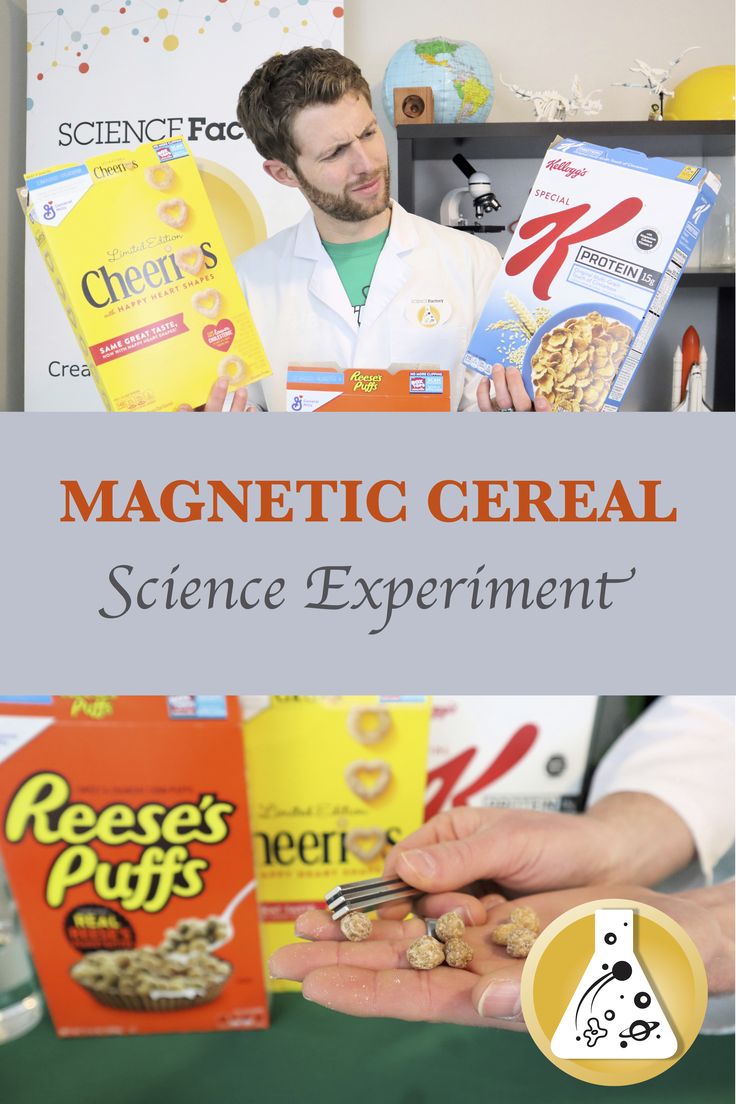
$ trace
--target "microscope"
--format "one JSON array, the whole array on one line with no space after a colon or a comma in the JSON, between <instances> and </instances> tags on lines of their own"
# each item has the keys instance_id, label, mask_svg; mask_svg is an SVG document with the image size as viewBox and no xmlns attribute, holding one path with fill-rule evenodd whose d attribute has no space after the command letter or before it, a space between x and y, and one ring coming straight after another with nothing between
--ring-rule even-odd
<instances>
[{"instance_id":1,"label":"microscope","mask_svg":"<svg viewBox=\"0 0 736 1104\"><path fill-rule=\"evenodd\" d=\"M481 222L483 218L500 209L501 205L493 192L489 175L484 172L476 171L462 154L457 154L451 159L466 177L468 182L466 186L453 189L445 195L441 203L440 218L441 224L472 233L500 233L507 228L503 225L488 225ZM474 211L474 220L471 224L462 212L462 200L469 195L472 199Z\"/></svg>"}]
</instances>

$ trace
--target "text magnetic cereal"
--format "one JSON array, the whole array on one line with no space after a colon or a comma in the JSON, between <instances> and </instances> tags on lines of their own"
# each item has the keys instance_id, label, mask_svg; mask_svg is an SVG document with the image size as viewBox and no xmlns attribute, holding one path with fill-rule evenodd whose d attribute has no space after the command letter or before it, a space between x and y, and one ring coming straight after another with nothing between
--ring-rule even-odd
<instances>
[{"instance_id":1,"label":"text magnetic cereal","mask_svg":"<svg viewBox=\"0 0 736 1104\"><path fill-rule=\"evenodd\" d=\"M22 202L32 231L106 408L119 411L175 411L181 404L202 405L217 375L226 376L233 388L270 375L268 363L191 152L183 139L177 138L26 175Z\"/></svg>"},{"instance_id":2,"label":"text magnetic cereal","mask_svg":"<svg viewBox=\"0 0 736 1104\"><path fill-rule=\"evenodd\" d=\"M542 391L556 411L617 411L716 200L721 181L709 170L623 149L610 149L571 139L556 138L546 154L462 363L488 376L496 363L520 368L529 395Z\"/></svg>"},{"instance_id":3,"label":"text magnetic cereal","mask_svg":"<svg viewBox=\"0 0 736 1104\"><path fill-rule=\"evenodd\" d=\"M94 698L55 699L45 707L39 702L0 703L0 848L54 1024L59 1035L131 1034L249 1029L268 1026L268 1016L262 970L243 754L237 699L183 697L101 699L113 711L94 710ZM69 713L83 702L84 707L72 720ZM124 721L114 717L118 701Z\"/></svg>"}]
</instances>

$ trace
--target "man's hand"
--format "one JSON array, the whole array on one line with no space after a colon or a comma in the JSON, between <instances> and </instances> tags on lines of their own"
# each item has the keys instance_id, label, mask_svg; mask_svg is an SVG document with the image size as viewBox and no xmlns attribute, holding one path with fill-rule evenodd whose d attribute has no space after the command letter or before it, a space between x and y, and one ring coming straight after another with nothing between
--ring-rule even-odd
<instances>
[{"instance_id":1,"label":"man's hand","mask_svg":"<svg viewBox=\"0 0 736 1104\"><path fill-rule=\"evenodd\" d=\"M461 807L440 814L394 846L385 864L385 875L396 875L426 894L440 897L445 911L465 905L477 918L478 883L491 882L514 893L552 890L616 880L642 885L653 884L687 865L695 851L688 827L671 807L651 794L626 792L606 796L579 816L525 810ZM406 905L387 905L382 911L383 917L397 919L406 913ZM462 891L471 886L471 895Z\"/></svg>"},{"instance_id":2,"label":"man's hand","mask_svg":"<svg viewBox=\"0 0 736 1104\"><path fill-rule=\"evenodd\" d=\"M494 399L490 395L490 377L484 377L480 380L477 390L477 398L479 409L484 412L498 412L509 411L526 412L534 410L538 412L551 412L551 406L547 398L538 391L533 405L528 395L518 368L511 367L507 368L497 363L493 369Z\"/></svg>"},{"instance_id":3,"label":"man's hand","mask_svg":"<svg viewBox=\"0 0 736 1104\"><path fill-rule=\"evenodd\" d=\"M215 381L211 389L207 400L203 407L198 407L196 411L213 412L222 412L225 401L227 397L229 384L227 378L220 376ZM230 411L232 413L244 412L248 413L257 411L256 407L248 405L248 389L244 387L235 391ZM183 404L178 408L179 412L192 412L193 408L188 404Z\"/></svg>"},{"instance_id":4,"label":"man's hand","mask_svg":"<svg viewBox=\"0 0 736 1104\"><path fill-rule=\"evenodd\" d=\"M287 945L270 957L271 976L302 981L304 996L333 1010L360 1017L382 1017L524 1030L520 998L520 983L524 960L510 959L505 949L490 942L492 928L508 920L512 906L523 905L534 909L540 917L542 929L562 913L589 901L616 898L635 900L659 909L680 924L692 938L705 964L711 993L733 991L733 883L710 890L694 890L682 895L661 894L632 884L604 884L535 895L507 902L496 894L476 901L484 916L480 922L466 929L465 939L474 948L474 958L466 970L443 966L427 972L409 969L405 952L411 940L426 933L423 920L416 918L402 922L377 920L370 939L361 943L348 943L324 910L307 912L296 920L296 935L312 942ZM438 916L438 908L429 908L423 915Z\"/></svg>"},{"instance_id":5,"label":"man's hand","mask_svg":"<svg viewBox=\"0 0 736 1104\"><path fill-rule=\"evenodd\" d=\"M497 920L490 921L486 908L503 901L497 894L477 902L483 921L466 929L465 938L475 952L468 969L439 968L428 972L409 969L405 953L410 941L426 933L424 921L417 918L403 922L376 920L370 940L359 943L346 942L338 924L323 910L307 912L296 920L296 935L314 942L289 945L275 952L268 965L272 976L302 981L304 997L346 1014L472 1025L502 1026L522 1031L519 990L523 961L510 959L503 948L492 943L490 933ZM481 1000L490 985L495 986L493 1001Z\"/></svg>"}]
</instances>

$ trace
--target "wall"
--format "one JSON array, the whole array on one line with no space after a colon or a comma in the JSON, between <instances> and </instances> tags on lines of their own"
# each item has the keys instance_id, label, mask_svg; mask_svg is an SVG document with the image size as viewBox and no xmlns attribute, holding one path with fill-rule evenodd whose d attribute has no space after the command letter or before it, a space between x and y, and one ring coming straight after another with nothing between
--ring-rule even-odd
<instances>
[{"instance_id":1,"label":"wall","mask_svg":"<svg viewBox=\"0 0 736 1104\"><path fill-rule=\"evenodd\" d=\"M385 66L393 52L407 39L439 35L472 41L485 51L497 76L528 89L557 89L565 94L575 73L580 76L584 92L600 89L604 107L601 119L646 119L649 97L647 91L610 87L613 82L638 79L627 71L636 56L657 67L664 67L688 46L701 47L687 54L674 72L674 82L705 66L734 63L734 7L730 0L710 0L697 16L691 0L672 0L665 6L647 5L638 0L619 0L616 4L590 0L565 0L564 4L535 0L386 0L346 0L345 52L359 63L372 87L380 86ZM491 121L521 121L533 118L529 104L519 100L498 81Z\"/></svg>"},{"instance_id":2,"label":"wall","mask_svg":"<svg viewBox=\"0 0 736 1104\"><path fill-rule=\"evenodd\" d=\"M627 69L636 54L656 66L663 66L687 46L698 45L702 48L687 55L676 71L678 78L707 65L734 63L734 15L731 0L709 0L696 19L691 0L671 0L664 10L635 0L621 0L615 5L586 0L566 0L564 5L532 0L454 0L346 0L346 52L360 63L380 102L380 86L386 63L396 48L411 37L440 34L476 42L488 54L496 74L527 88L557 88L564 92L576 71L586 92L600 87L604 108L601 118L635 119L646 117L648 94L644 91L609 87L612 81L628 79ZM21 269L24 231L14 191L22 177L25 136L25 6L22 0L0 0L0 217L6 249L0 256L0 409L20 409L22 404L23 312ZM517 99L499 83L491 120L530 120L531 107ZM395 160L395 140L388 126L391 155ZM209 0L186 0L194 7ZM386 122L379 105L379 120Z\"/></svg>"}]
</instances>

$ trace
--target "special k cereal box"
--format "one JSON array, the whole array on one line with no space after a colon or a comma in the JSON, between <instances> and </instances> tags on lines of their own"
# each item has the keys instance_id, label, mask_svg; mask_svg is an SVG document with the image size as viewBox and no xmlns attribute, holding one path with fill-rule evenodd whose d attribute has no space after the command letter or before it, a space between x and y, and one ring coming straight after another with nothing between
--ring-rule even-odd
<instances>
[{"instance_id":1,"label":"special k cereal box","mask_svg":"<svg viewBox=\"0 0 736 1104\"><path fill-rule=\"evenodd\" d=\"M259 887L265 956L294 939L294 919L308 908L325 908L325 894L340 884L381 876L386 855L391 846L422 824L430 707L429 698L336 697L332 698L274 696L242 699L252 816L254 854ZM297 989L295 982L272 981L273 990Z\"/></svg>"},{"instance_id":2,"label":"special k cereal box","mask_svg":"<svg viewBox=\"0 0 736 1104\"><path fill-rule=\"evenodd\" d=\"M268 363L192 155L184 139L177 138L93 157L84 163L65 165L25 175L26 187L20 194L30 226L106 407L116 411L173 411L181 404L202 405L217 375L226 377L233 388L270 375Z\"/></svg>"},{"instance_id":3,"label":"special k cereal box","mask_svg":"<svg viewBox=\"0 0 736 1104\"><path fill-rule=\"evenodd\" d=\"M520 367L529 396L539 390L557 411L617 411L714 204L721 184L718 177L703 167L648 156L627 149L610 149L571 139L557 138L547 152L463 361L465 365L489 376L495 363Z\"/></svg>"},{"instance_id":4,"label":"special k cereal box","mask_svg":"<svg viewBox=\"0 0 736 1104\"><path fill-rule=\"evenodd\" d=\"M350 369L344 370L335 365L290 366L287 373L287 411L292 413L329 412L448 412L451 408L451 387L448 373L432 365L391 366L388 370Z\"/></svg>"},{"instance_id":5,"label":"special k cereal box","mask_svg":"<svg viewBox=\"0 0 736 1104\"><path fill-rule=\"evenodd\" d=\"M181 698L97 699L55 699L43 714L40 702L0 702L0 849L54 1024L59 1035L117 1035L250 1029L268 1026L240 723L237 699L197 698L199 714L180 711ZM114 702L126 702L116 718Z\"/></svg>"},{"instance_id":6,"label":"special k cereal box","mask_svg":"<svg viewBox=\"0 0 736 1104\"><path fill-rule=\"evenodd\" d=\"M619 721L609 706L604 710L595 696L466 696L434 695L432 705L425 817L429 819L438 813L462 806L531 808L543 811L578 811L592 744L602 720L610 726Z\"/></svg>"}]
</instances>

